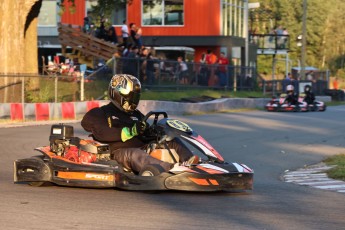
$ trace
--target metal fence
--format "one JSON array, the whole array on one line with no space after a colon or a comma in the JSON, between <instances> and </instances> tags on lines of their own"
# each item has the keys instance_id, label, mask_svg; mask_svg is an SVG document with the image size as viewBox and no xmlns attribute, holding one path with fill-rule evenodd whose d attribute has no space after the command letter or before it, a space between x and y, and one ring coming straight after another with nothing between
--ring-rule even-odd
<instances>
[{"instance_id":1,"label":"metal fence","mask_svg":"<svg viewBox=\"0 0 345 230\"><path fill-rule=\"evenodd\" d=\"M254 90L257 85L256 82L256 70L252 67L248 67L228 65L209 65L202 63L190 62L186 62L183 64L177 61L162 60L158 59L132 58L121 57L114 60L113 66L116 73L125 73L137 76L144 86L152 89L177 88L216 88L228 90ZM185 64L185 68L181 66Z\"/></svg>"},{"instance_id":2,"label":"metal fence","mask_svg":"<svg viewBox=\"0 0 345 230\"><path fill-rule=\"evenodd\" d=\"M313 79L311 80L305 80L307 79L297 81L296 86L298 85L297 89L297 92L303 92L305 84L306 85L311 85L312 87L313 92L317 95L325 95L329 87L329 71L314 71L313 74ZM287 84L291 84L291 81L286 79L278 80L266 80L262 79L259 83L259 87L262 88L264 94L269 93L274 95L285 92ZM295 78L297 78L296 75Z\"/></svg>"},{"instance_id":3,"label":"metal fence","mask_svg":"<svg viewBox=\"0 0 345 230\"><path fill-rule=\"evenodd\" d=\"M57 69L50 73L47 68L41 71L42 75L0 75L0 103L53 102L80 101L104 98L110 78L116 73L124 73L131 74L139 78L142 83L144 89L162 91L166 91L186 89L203 89L244 90L253 90L257 87L255 69L238 66L227 66L211 65L189 62L186 63L187 69L181 72L180 63L175 61L149 60L143 59L115 58L105 63L100 64L97 69L92 70L88 70L77 65L74 66L73 71L69 71Z\"/></svg>"}]
</instances>

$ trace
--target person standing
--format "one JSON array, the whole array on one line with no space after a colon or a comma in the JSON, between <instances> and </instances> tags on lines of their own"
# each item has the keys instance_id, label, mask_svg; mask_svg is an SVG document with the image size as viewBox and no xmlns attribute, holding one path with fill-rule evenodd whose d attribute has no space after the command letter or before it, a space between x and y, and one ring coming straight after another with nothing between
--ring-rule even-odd
<instances>
[{"instance_id":1,"label":"person standing","mask_svg":"<svg viewBox=\"0 0 345 230\"><path fill-rule=\"evenodd\" d=\"M106 41L108 41L112 43L113 44L117 44L118 42L118 40L115 28L113 26L109 26L108 30L107 31Z\"/></svg>"},{"instance_id":2,"label":"person standing","mask_svg":"<svg viewBox=\"0 0 345 230\"><path fill-rule=\"evenodd\" d=\"M128 42L129 32L128 27L126 23L126 20L123 20L123 24L121 28L122 37L123 41L122 44L125 48L126 47L128 46Z\"/></svg>"},{"instance_id":3,"label":"person standing","mask_svg":"<svg viewBox=\"0 0 345 230\"><path fill-rule=\"evenodd\" d=\"M286 87L291 84L291 73L289 72L285 79L282 81L282 91L285 92L286 91Z\"/></svg>"},{"instance_id":4,"label":"person standing","mask_svg":"<svg viewBox=\"0 0 345 230\"><path fill-rule=\"evenodd\" d=\"M92 19L90 10L89 12L88 10L87 15L84 19L83 32L84 32L89 34L91 31Z\"/></svg>"},{"instance_id":5,"label":"person standing","mask_svg":"<svg viewBox=\"0 0 345 230\"><path fill-rule=\"evenodd\" d=\"M138 40L136 35L137 33L136 28L136 24L134 23L130 23L129 27L130 29L130 36L134 44L134 45L138 46L139 49L142 50L139 48L138 44Z\"/></svg>"},{"instance_id":6,"label":"person standing","mask_svg":"<svg viewBox=\"0 0 345 230\"><path fill-rule=\"evenodd\" d=\"M137 27L136 28L136 32L135 37L137 40L137 44L139 48L140 50L143 44L142 43L142 29Z\"/></svg>"},{"instance_id":7,"label":"person standing","mask_svg":"<svg viewBox=\"0 0 345 230\"><path fill-rule=\"evenodd\" d=\"M177 68L178 72L178 76L181 84L189 84L188 79L188 67L187 65L183 60L182 56L179 56L177 60L178 62L178 66Z\"/></svg>"},{"instance_id":8,"label":"person standing","mask_svg":"<svg viewBox=\"0 0 345 230\"><path fill-rule=\"evenodd\" d=\"M229 64L229 60L225 57L225 53L223 52L222 51L218 60L218 64L219 64L218 68L217 73L219 80L218 84L221 86L226 86L227 84L227 68Z\"/></svg>"},{"instance_id":9,"label":"person standing","mask_svg":"<svg viewBox=\"0 0 345 230\"><path fill-rule=\"evenodd\" d=\"M147 84L149 85L153 85L155 81L155 75L154 58L152 56L151 52L147 55L146 60L146 70Z\"/></svg>"},{"instance_id":10,"label":"person standing","mask_svg":"<svg viewBox=\"0 0 345 230\"><path fill-rule=\"evenodd\" d=\"M215 67L214 65L217 61L217 57L213 52L212 50L208 50L207 53L206 58L205 60L209 70L208 85L208 86L212 86L215 85L217 80L215 74Z\"/></svg>"}]
</instances>

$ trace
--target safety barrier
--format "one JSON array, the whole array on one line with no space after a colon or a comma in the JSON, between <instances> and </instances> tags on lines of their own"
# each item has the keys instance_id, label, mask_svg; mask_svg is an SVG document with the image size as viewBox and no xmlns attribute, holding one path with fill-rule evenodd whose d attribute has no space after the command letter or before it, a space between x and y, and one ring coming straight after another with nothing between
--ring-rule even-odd
<instances>
[{"instance_id":1,"label":"safety barrier","mask_svg":"<svg viewBox=\"0 0 345 230\"><path fill-rule=\"evenodd\" d=\"M9 119L13 121L17 120L19 121L28 120L43 121L57 119L72 119L76 119L84 114L93 108L101 106L109 102L107 101L87 101L83 102L73 102L51 103L4 103L0 104L0 119Z\"/></svg>"},{"instance_id":2,"label":"safety barrier","mask_svg":"<svg viewBox=\"0 0 345 230\"><path fill-rule=\"evenodd\" d=\"M85 113L93 108L102 106L108 104L109 100L99 100L97 101L71 102L55 103L25 103L23 109L23 104L19 103L6 103L0 104L0 119L23 120L32 120L41 121L58 119L65 120L71 119L72 120L81 118ZM170 115L175 115L192 114L196 112L206 112L223 111L231 109L248 108L263 108L266 103L271 99L267 98L223 98L221 99L197 103L183 102L158 101L146 100L142 100L139 105L138 109L144 114L154 110L166 111ZM325 102L331 101L331 96L317 96L316 99Z\"/></svg>"}]
</instances>

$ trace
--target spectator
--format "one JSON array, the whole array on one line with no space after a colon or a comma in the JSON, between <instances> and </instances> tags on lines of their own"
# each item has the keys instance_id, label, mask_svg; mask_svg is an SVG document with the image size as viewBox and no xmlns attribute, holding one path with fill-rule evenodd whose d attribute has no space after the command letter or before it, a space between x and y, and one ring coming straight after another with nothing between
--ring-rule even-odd
<instances>
[{"instance_id":1,"label":"spectator","mask_svg":"<svg viewBox=\"0 0 345 230\"><path fill-rule=\"evenodd\" d=\"M122 45L126 47L127 47L128 43L128 39L129 35L128 27L126 23L126 20L123 20L123 24L121 28L122 38L123 41L121 45Z\"/></svg>"},{"instance_id":2,"label":"spectator","mask_svg":"<svg viewBox=\"0 0 345 230\"><path fill-rule=\"evenodd\" d=\"M289 72L285 79L282 81L282 89L284 93L286 90L287 85L290 85L291 83L291 73Z\"/></svg>"},{"instance_id":3,"label":"spectator","mask_svg":"<svg viewBox=\"0 0 345 230\"><path fill-rule=\"evenodd\" d=\"M205 63L206 61L206 54L204 51L201 56L200 63Z\"/></svg>"},{"instance_id":4,"label":"spectator","mask_svg":"<svg viewBox=\"0 0 345 230\"><path fill-rule=\"evenodd\" d=\"M217 57L213 52L212 50L208 50L207 53L205 60L207 65L208 65L209 72L208 81L208 86L212 86L216 84L217 80L216 76L215 75L215 69L214 65L217 61Z\"/></svg>"},{"instance_id":5,"label":"spectator","mask_svg":"<svg viewBox=\"0 0 345 230\"><path fill-rule=\"evenodd\" d=\"M153 85L155 80L155 74L154 76L155 71L154 64L154 57L153 59L152 54L151 52L149 53L148 54L146 58L146 71L145 71L147 83L149 85Z\"/></svg>"},{"instance_id":6,"label":"spectator","mask_svg":"<svg viewBox=\"0 0 345 230\"><path fill-rule=\"evenodd\" d=\"M137 27L136 26L136 31L135 38L137 39L136 42L137 40L137 45L139 48L140 50L143 44L142 43L142 29Z\"/></svg>"},{"instance_id":7,"label":"spectator","mask_svg":"<svg viewBox=\"0 0 345 230\"><path fill-rule=\"evenodd\" d=\"M227 85L227 67L229 64L229 60L225 57L225 53L223 52L222 51L218 60L218 64L219 64L217 71L218 79L219 77L218 84L222 87Z\"/></svg>"},{"instance_id":8,"label":"spectator","mask_svg":"<svg viewBox=\"0 0 345 230\"><path fill-rule=\"evenodd\" d=\"M106 30L105 27L105 23L107 20L102 17L100 23L100 27L98 28L98 32L96 36L97 38L106 40L107 36Z\"/></svg>"},{"instance_id":9,"label":"spectator","mask_svg":"<svg viewBox=\"0 0 345 230\"><path fill-rule=\"evenodd\" d=\"M87 15L84 19L83 32L88 33L90 33L91 29L92 21L91 12L89 11L88 10Z\"/></svg>"},{"instance_id":10,"label":"spectator","mask_svg":"<svg viewBox=\"0 0 345 230\"><path fill-rule=\"evenodd\" d=\"M112 26L110 26L107 31L106 41L108 41L112 43L113 44L117 44L118 42L118 40L115 28Z\"/></svg>"},{"instance_id":11,"label":"spectator","mask_svg":"<svg viewBox=\"0 0 345 230\"><path fill-rule=\"evenodd\" d=\"M149 53L149 49L148 49L144 47L144 48L141 49L140 58L140 74L139 78L141 82L144 82L144 79L146 78L145 74L146 76L146 66L147 62L146 60Z\"/></svg>"},{"instance_id":12,"label":"spectator","mask_svg":"<svg viewBox=\"0 0 345 230\"><path fill-rule=\"evenodd\" d=\"M294 78L293 76L291 79L291 85L295 86L294 87L294 91L297 93L295 94L299 94L299 80Z\"/></svg>"},{"instance_id":13,"label":"spectator","mask_svg":"<svg viewBox=\"0 0 345 230\"><path fill-rule=\"evenodd\" d=\"M177 72L179 79L180 83L183 84L189 84L188 79L188 67L186 63L184 62L182 57L180 55L177 60L178 61Z\"/></svg>"},{"instance_id":14,"label":"spectator","mask_svg":"<svg viewBox=\"0 0 345 230\"><path fill-rule=\"evenodd\" d=\"M307 77L306 77L308 81L314 82L314 73L315 72L311 71L307 73Z\"/></svg>"},{"instance_id":15,"label":"spectator","mask_svg":"<svg viewBox=\"0 0 345 230\"><path fill-rule=\"evenodd\" d=\"M275 30L275 33L277 37L277 48L279 49L283 48L284 41L283 30L282 26L278 26Z\"/></svg>"},{"instance_id":16,"label":"spectator","mask_svg":"<svg viewBox=\"0 0 345 230\"><path fill-rule=\"evenodd\" d=\"M132 46L129 53L128 54L126 58L126 63L124 67L124 73L129 74L134 76L138 76L139 57L138 51L138 47L136 46Z\"/></svg>"},{"instance_id":17,"label":"spectator","mask_svg":"<svg viewBox=\"0 0 345 230\"><path fill-rule=\"evenodd\" d=\"M136 25L135 23L130 23L130 35L132 40L134 44L135 45L139 47L138 42L139 44L136 34L137 34ZM141 49L141 48L142 47L138 48Z\"/></svg>"},{"instance_id":18,"label":"spectator","mask_svg":"<svg viewBox=\"0 0 345 230\"><path fill-rule=\"evenodd\" d=\"M285 49L289 47L287 47L288 37L289 34L286 28L284 28L283 31L283 36L284 34L283 41L283 48Z\"/></svg>"},{"instance_id":19,"label":"spectator","mask_svg":"<svg viewBox=\"0 0 345 230\"><path fill-rule=\"evenodd\" d=\"M338 84L338 80L336 76L333 81L333 88L334 90L338 90L339 88Z\"/></svg>"}]
</instances>

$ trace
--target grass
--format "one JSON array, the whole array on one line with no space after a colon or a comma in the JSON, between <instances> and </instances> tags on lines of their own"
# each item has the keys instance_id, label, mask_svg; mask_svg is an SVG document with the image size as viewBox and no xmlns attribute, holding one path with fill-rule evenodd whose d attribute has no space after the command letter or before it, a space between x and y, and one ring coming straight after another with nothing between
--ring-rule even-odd
<instances>
[{"instance_id":1,"label":"grass","mask_svg":"<svg viewBox=\"0 0 345 230\"><path fill-rule=\"evenodd\" d=\"M327 171L327 175L331 178L345 181L345 154L338 154L328 158L323 161L325 163L328 165L335 165L335 167Z\"/></svg>"},{"instance_id":2,"label":"grass","mask_svg":"<svg viewBox=\"0 0 345 230\"><path fill-rule=\"evenodd\" d=\"M332 101L330 102L326 102L326 105L329 106L334 106L345 105L345 101Z\"/></svg>"},{"instance_id":3,"label":"grass","mask_svg":"<svg viewBox=\"0 0 345 230\"><path fill-rule=\"evenodd\" d=\"M178 101L182 99L183 98L190 98L195 97L206 96L214 98L220 98L224 97L235 98L235 97L239 98L258 97L256 98L264 97L264 96L260 90L260 92L256 91L243 91L237 92L221 90L198 90L194 89L192 90L188 90L170 91L166 92L148 91L143 91L141 98L141 99L146 100L150 100L173 101Z\"/></svg>"}]
</instances>

